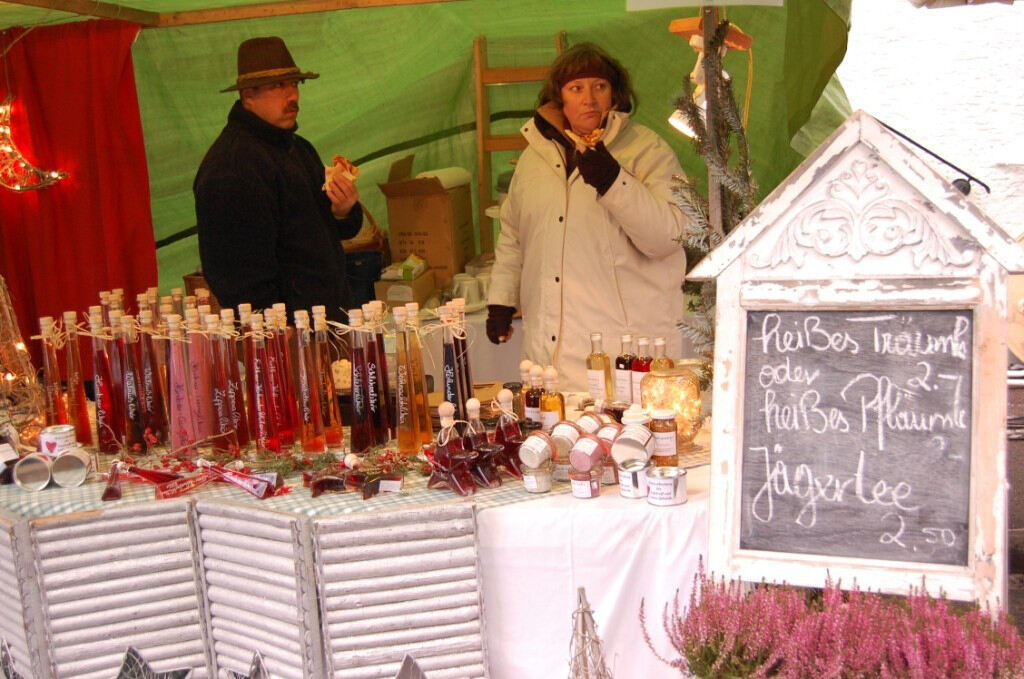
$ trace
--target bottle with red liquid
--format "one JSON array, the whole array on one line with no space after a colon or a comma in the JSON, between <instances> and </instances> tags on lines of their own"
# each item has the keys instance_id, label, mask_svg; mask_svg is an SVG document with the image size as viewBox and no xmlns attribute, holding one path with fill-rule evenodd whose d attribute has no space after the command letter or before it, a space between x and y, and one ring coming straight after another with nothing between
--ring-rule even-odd
<instances>
[{"instance_id":1,"label":"bottle with red liquid","mask_svg":"<svg viewBox=\"0 0 1024 679\"><path fill-rule=\"evenodd\" d=\"M370 303L373 314L373 322L376 334L377 345L379 350L379 370L382 398L387 404L390 427L395 429L395 413L394 402L391 396L389 369L384 335L385 327L385 317L383 301L373 299Z\"/></svg>"},{"instance_id":2,"label":"bottle with red liquid","mask_svg":"<svg viewBox=\"0 0 1024 679\"><path fill-rule=\"evenodd\" d=\"M232 423L240 449L246 448L250 440L244 397L244 386L239 365L237 332L235 328L233 309L220 309L221 328L228 365L228 400Z\"/></svg>"},{"instance_id":3,"label":"bottle with red liquid","mask_svg":"<svg viewBox=\"0 0 1024 679\"><path fill-rule=\"evenodd\" d=\"M116 300L112 297L109 313L110 319L109 328L110 340L107 346L111 376L113 408L114 416L110 423L113 429L116 440L121 444L125 439L125 414L123 375L123 368L125 361L123 354L123 342L118 341L123 333L121 321L122 312L115 304Z\"/></svg>"},{"instance_id":4,"label":"bottle with red liquid","mask_svg":"<svg viewBox=\"0 0 1024 679\"><path fill-rule=\"evenodd\" d=\"M443 375L443 396L446 401L455 404L460 404L464 402L464 397L460 375L454 333L454 319L450 309L446 305L438 310L440 320L443 327L442 333ZM459 406L455 406L455 417L461 420L463 415Z\"/></svg>"},{"instance_id":5,"label":"bottle with red liquid","mask_svg":"<svg viewBox=\"0 0 1024 679\"><path fill-rule=\"evenodd\" d=\"M121 335L117 341L121 343L121 353L124 363L122 368L124 413L125 421L125 448L134 453L146 452L148 444L144 436L143 407L140 395L141 381L139 367L138 338L133 315L121 315L122 330Z\"/></svg>"},{"instance_id":6,"label":"bottle with red liquid","mask_svg":"<svg viewBox=\"0 0 1024 679\"><path fill-rule=\"evenodd\" d=\"M139 365L141 383L140 394L144 418L143 423L143 434L150 446L167 444L167 433L169 416L160 377L163 371L154 339L153 314L148 310L144 310L140 312Z\"/></svg>"},{"instance_id":7,"label":"bottle with red liquid","mask_svg":"<svg viewBox=\"0 0 1024 679\"><path fill-rule=\"evenodd\" d=\"M405 305L407 320L406 332L407 336L408 357L412 386L413 400L416 406L417 426L420 433L420 440L423 445L429 445L433 440L433 429L429 409L429 392L427 386L422 353L422 347L419 332L419 304L412 302Z\"/></svg>"},{"instance_id":8,"label":"bottle with red liquid","mask_svg":"<svg viewBox=\"0 0 1024 679\"><path fill-rule=\"evenodd\" d=\"M251 365L247 369L247 382L249 390L249 404L248 419L251 429L251 437L255 444L257 453L275 452L280 454L281 446L276 432L269 389L268 366L268 352L263 325L263 316L259 313L251 313L250 318L251 329L248 340L249 346L247 352L251 358Z\"/></svg>"},{"instance_id":9,"label":"bottle with red liquid","mask_svg":"<svg viewBox=\"0 0 1024 679\"><path fill-rule=\"evenodd\" d=\"M285 412L291 432L291 439L282 436L282 446L291 446L295 442L299 425L299 417L297 403L297 394L295 386L295 375L288 333L286 304L282 303L275 303L273 307L275 314L275 346L281 368L282 388L285 400Z\"/></svg>"},{"instance_id":10,"label":"bottle with red liquid","mask_svg":"<svg viewBox=\"0 0 1024 679\"><path fill-rule=\"evenodd\" d=\"M379 354L383 352L383 347L378 345L373 311L370 304L365 304L361 306L366 329L364 340L366 355L366 379L367 403L374 435L375 444L385 444L390 438L390 423L387 411L387 403L381 396L380 365Z\"/></svg>"},{"instance_id":11,"label":"bottle with red liquid","mask_svg":"<svg viewBox=\"0 0 1024 679\"><path fill-rule=\"evenodd\" d=\"M461 391L465 400L473 397L475 393L469 359L468 340L466 333L465 314L465 298L459 297L452 300L452 306L456 331L454 337L456 355L458 366L458 373L461 383Z\"/></svg>"},{"instance_id":12,"label":"bottle with red liquid","mask_svg":"<svg viewBox=\"0 0 1024 679\"><path fill-rule=\"evenodd\" d=\"M113 411L112 384L107 347L108 340L102 317L102 306L89 306L89 314L92 354L95 413L97 428L97 444L100 452L110 454L119 452L119 443L110 422L115 416Z\"/></svg>"},{"instance_id":13,"label":"bottle with red liquid","mask_svg":"<svg viewBox=\"0 0 1024 679\"><path fill-rule=\"evenodd\" d=\"M53 317L49 316L39 317L43 363L43 379L45 402L45 422L47 426L68 423L68 415L61 384L61 375L56 353L56 331Z\"/></svg>"},{"instance_id":14,"label":"bottle with red liquid","mask_svg":"<svg viewBox=\"0 0 1024 679\"><path fill-rule=\"evenodd\" d=\"M487 431L480 417L481 403L476 397L467 400L465 407L467 418L467 423L463 438L463 445L465 449L475 451L476 457L470 466L471 477L477 486L494 488L501 485L501 480L496 465L500 462L499 457L503 450L503 445L489 442Z\"/></svg>"},{"instance_id":15,"label":"bottle with red liquid","mask_svg":"<svg viewBox=\"0 0 1024 679\"><path fill-rule=\"evenodd\" d=\"M303 453L322 453L327 449L324 435L323 418L320 412L321 399L317 391L321 384L316 373L318 369L310 330L308 317L303 313L296 311L294 316L298 353L297 367L298 371L297 393L300 422L300 439Z\"/></svg>"},{"instance_id":16,"label":"bottle with red liquid","mask_svg":"<svg viewBox=\"0 0 1024 679\"><path fill-rule=\"evenodd\" d=\"M212 399L211 374L208 358L207 338L200 325L198 308L186 306L185 318L187 343L188 371L191 387L193 417L199 439L208 439L214 432L214 419Z\"/></svg>"},{"instance_id":17,"label":"bottle with red liquid","mask_svg":"<svg viewBox=\"0 0 1024 679\"><path fill-rule=\"evenodd\" d=\"M409 348L407 343L406 320L406 310L402 307L397 307L393 310L395 326L396 354L395 362L396 368L396 434L399 451L403 454L409 456L417 454L422 447L417 414L417 404L414 399L413 376L408 357Z\"/></svg>"},{"instance_id":18,"label":"bottle with red liquid","mask_svg":"<svg viewBox=\"0 0 1024 679\"><path fill-rule=\"evenodd\" d=\"M530 369L530 387L526 392L524 396L524 403L525 419L541 424L541 400L544 393L543 384L543 376L544 370L542 366L538 365L533 365Z\"/></svg>"},{"instance_id":19,"label":"bottle with red liquid","mask_svg":"<svg viewBox=\"0 0 1024 679\"><path fill-rule=\"evenodd\" d=\"M614 383L614 397L616 401L627 403L632 402L632 368L633 362L636 357L632 352L632 336L624 333L621 337L621 353L615 358Z\"/></svg>"},{"instance_id":20,"label":"bottle with red liquid","mask_svg":"<svg viewBox=\"0 0 1024 679\"><path fill-rule=\"evenodd\" d=\"M92 444L92 434L84 386L75 311L64 311L63 318L66 339L65 348L65 362L67 382L68 420L75 428L77 442L87 446Z\"/></svg>"},{"instance_id":21,"label":"bottle with red liquid","mask_svg":"<svg viewBox=\"0 0 1024 679\"><path fill-rule=\"evenodd\" d=\"M497 396L500 413L495 430L495 442L503 446L503 450L499 460L499 465L505 467L509 474L516 478L522 478L522 474L518 452L523 440L523 434L519 424L519 418L514 409L514 396L510 389L502 389Z\"/></svg>"},{"instance_id":22,"label":"bottle with red liquid","mask_svg":"<svg viewBox=\"0 0 1024 679\"><path fill-rule=\"evenodd\" d=\"M471 476L470 468L476 457L474 452L466 449L457 431L454 418L455 406L449 402L443 402L438 409L441 425L433 453L432 466L432 473L427 483L427 488L449 488L454 492L462 496L475 494L476 487Z\"/></svg>"},{"instance_id":23,"label":"bottle with red liquid","mask_svg":"<svg viewBox=\"0 0 1024 679\"><path fill-rule=\"evenodd\" d=\"M636 357L633 360L631 366L631 390L633 403L641 403L641 383L644 376L649 372L653 358L649 352L649 337L638 337L637 344L638 348Z\"/></svg>"},{"instance_id":24,"label":"bottle with red liquid","mask_svg":"<svg viewBox=\"0 0 1024 679\"><path fill-rule=\"evenodd\" d=\"M352 395L351 400L352 408L350 448L352 452L359 454L373 446L376 441L368 403L369 398L368 394L366 348L367 332L363 329L361 309L350 309L349 314L349 324L352 329L351 336Z\"/></svg>"},{"instance_id":25,"label":"bottle with red liquid","mask_svg":"<svg viewBox=\"0 0 1024 679\"><path fill-rule=\"evenodd\" d=\"M264 312L266 340L268 385L275 430L282 449L289 449L294 443L294 431L291 418L291 408L288 402L290 378L285 364L284 353L278 330L277 310L267 308Z\"/></svg>"},{"instance_id":26,"label":"bottle with red liquid","mask_svg":"<svg viewBox=\"0 0 1024 679\"><path fill-rule=\"evenodd\" d=\"M168 391L170 399L169 408L170 422L169 422L171 446L174 451L191 455L196 453L195 445L198 439L192 403L191 382L187 374L188 368L187 345L181 323L181 316L171 313L167 318L167 330L169 339L168 350Z\"/></svg>"},{"instance_id":27,"label":"bottle with red liquid","mask_svg":"<svg viewBox=\"0 0 1024 679\"><path fill-rule=\"evenodd\" d=\"M239 445L232 418L230 400L228 396L229 389L227 343L220 329L220 316L213 314L207 314L204 319L207 336L206 341L208 354L207 358L211 371L211 399L214 417L212 446L216 449L224 451L239 451Z\"/></svg>"},{"instance_id":28,"label":"bottle with red liquid","mask_svg":"<svg viewBox=\"0 0 1024 679\"><path fill-rule=\"evenodd\" d=\"M340 450L344 444L342 420L333 375L333 360L327 327L325 307L321 305L313 306L314 351L318 367L317 374L322 383L318 393L321 400L321 415L323 419L326 444L329 450Z\"/></svg>"}]
</instances>

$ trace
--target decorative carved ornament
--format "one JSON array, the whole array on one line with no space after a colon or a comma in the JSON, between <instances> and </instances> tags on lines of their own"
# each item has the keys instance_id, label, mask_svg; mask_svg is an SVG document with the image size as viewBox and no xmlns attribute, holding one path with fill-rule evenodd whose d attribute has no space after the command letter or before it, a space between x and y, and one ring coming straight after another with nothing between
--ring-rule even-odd
<instances>
[{"instance_id":1,"label":"decorative carved ornament","mask_svg":"<svg viewBox=\"0 0 1024 679\"><path fill-rule=\"evenodd\" d=\"M792 261L798 269L802 267L806 256L812 253L829 258L848 257L857 262L869 255L888 256L903 248L910 248L914 264L918 267L930 260L946 265L964 267L976 262L979 252L965 240L966 249L958 249L955 243L937 231L917 206L899 197L894 196L890 182L880 175L878 163L870 164L864 160L857 160L837 177L829 182L825 192L828 197L804 207L784 229L769 252L751 251L747 263L756 268L774 267Z\"/></svg>"}]
</instances>

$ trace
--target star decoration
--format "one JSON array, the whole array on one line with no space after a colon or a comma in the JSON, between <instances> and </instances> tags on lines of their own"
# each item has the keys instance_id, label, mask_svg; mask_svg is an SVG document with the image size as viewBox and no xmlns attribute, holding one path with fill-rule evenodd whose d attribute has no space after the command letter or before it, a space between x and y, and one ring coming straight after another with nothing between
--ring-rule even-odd
<instances>
[{"instance_id":1,"label":"star decoration","mask_svg":"<svg viewBox=\"0 0 1024 679\"><path fill-rule=\"evenodd\" d=\"M0 675L5 679L23 679L21 675L14 669L14 661L8 644L6 639L0 639Z\"/></svg>"},{"instance_id":2,"label":"star decoration","mask_svg":"<svg viewBox=\"0 0 1024 679\"><path fill-rule=\"evenodd\" d=\"M11 136L11 123L10 116L13 97L9 94L0 105L0 185L18 192L46 187L68 176L67 173L55 170L43 170L31 164L19 151Z\"/></svg>"},{"instance_id":3,"label":"star decoration","mask_svg":"<svg viewBox=\"0 0 1024 679\"><path fill-rule=\"evenodd\" d=\"M128 647L123 662L116 679L186 679L191 673L191 669L179 669L166 672L154 672L134 647Z\"/></svg>"},{"instance_id":4,"label":"star decoration","mask_svg":"<svg viewBox=\"0 0 1024 679\"><path fill-rule=\"evenodd\" d=\"M264 665L261 653L258 650L254 652L252 661L248 673L244 675L233 671L228 670L229 679L271 679L269 672Z\"/></svg>"}]
</instances>

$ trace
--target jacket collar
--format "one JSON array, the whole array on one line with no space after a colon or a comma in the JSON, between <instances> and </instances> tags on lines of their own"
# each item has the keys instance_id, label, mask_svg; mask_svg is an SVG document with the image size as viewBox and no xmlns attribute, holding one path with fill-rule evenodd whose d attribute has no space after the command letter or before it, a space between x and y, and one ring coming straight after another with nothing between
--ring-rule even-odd
<instances>
[{"instance_id":1,"label":"jacket collar","mask_svg":"<svg viewBox=\"0 0 1024 679\"><path fill-rule=\"evenodd\" d=\"M572 147L573 143L564 135L564 131L568 128L568 124L560 108L551 101L538 108L531 125L529 123L520 130L529 141L531 137L526 128L531 127L535 128L540 136L551 140L564 146ZM615 138L628 122L630 114L615 110L608 112L605 123L605 132L601 139L609 146ZM553 131L557 135L551 135Z\"/></svg>"},{"instance_id":2,"label":"jacket collar","mask_svg":"<svg viewBox=\"0 0 1024 679\"><path fill-rule=\"evenodd\" d=\"M243 107L240 100L236 100L228 116L229 123L239 125L263 141L282 148L287 148L292 144L294 135L298 127L298 123L292 128L287 130L270 124Z\"/></svg>"}]
</instances>

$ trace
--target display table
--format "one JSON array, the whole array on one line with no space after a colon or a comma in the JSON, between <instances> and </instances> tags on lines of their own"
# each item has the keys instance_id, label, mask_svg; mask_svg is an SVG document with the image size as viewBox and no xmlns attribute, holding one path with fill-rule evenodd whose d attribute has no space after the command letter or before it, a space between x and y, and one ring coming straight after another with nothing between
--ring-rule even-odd
<instances>
[{"instance_id":1,"label":"display table","mask_svg":"<svg viewBox=\"0 0 1024 679\"><path fill-rule=\"evenodd\" d=\"M349 658L347 624L372 630L377 621L350 620L360 609L326 611L334 587L345 586L354 567L361 573L379 568L351 550L375 550L381 567L404 558L418 541L413 539L392 548L388 539L356 539L343 549L345 532L358 536L375 519L416 511L394 521L404 530L418 531L409 523L427 522L453 508L452 525L469 526L443 535L460 535L458 545L434 554L417 573L427 576L459 561L471 565L466 595L482 601L482 617L473 605L452 609L463 617L446 623L460 639L482 634L483 648L475 655L457 647L450 650L467 658L465 667L481 667L482 651L492 679L564 676L566 669L577 586L586 587L609 665L616 676L677 677L677 673L655 659L645 645L638 615L641 598L651 606L651 635L663 654L669 649L660 623L662 606L677 594L687 598L698 561L706 550L707 467L689 470L689 502L676 507L657 507L618 496L616 487L605 487L602 497L586 500L571 498L567 484L558 482L550 495L531 495L513 480L464 500L447 491L426 489L422 478L412 474L403 493L380 495L365 501L353 492L312 498L301 486L289 494L259 501L232 486L213 484L181 500L153 501L151 487L124 483L122 501L100 503L101 483L95 482L73 489L52 488L33 494L12 486L0 487L0 506L9 518L32 519L32 537L17 542L40 552L33 559L45 591L55 601L82 587L90 568L106 566L113 574L124 552L149 550L141 544L103 551L129 540L160 540L158 559L169 559L168 549L189 549L188 533L170 543L166 537L180 525L195 526L192 540L199 577L186 576L176 587L187 590L194 579L208 616L191 616L175 642L190 649L195 677L212 676L202 666L202 643L214 658L212 668L243 670L249 647L224 610L234 574L211 566L232 561L231 550L251 550L254 566L262 558L271 559L263 570L274 586L237 582L242 591L255 587L275 608L295 604L287 628L269 640L295 633L296 642L277 653L277 668L295 667L286 674L271 667L274 676L330 676L372 676L342 669ZM78 565L70 537L84 530L72 523L80 518L97 543ZM163 641L143 653L155 657L154 668L164 671L174 667L173 646ZM88 523L101 514L111 514L122 529L139 515L140 526L126 528L124 539ZM138 620L140 650L157 641L146 620ZM14 649L19 671L26 677L34 676L25 650ZM238 606L259 613L266 604L251 596ZM20 641L29 648L42 637L38 626ZM68 662L86 646L67 647ZM111 658L120 652L120 640L104 653ZM101 676L99 656L95 672L60 676ZM352 566L343 562L346 554L363 560ZM465 676L450 669L430 676ZM330 550L341 555L336 566ZM342 622L329 624L331 614Z\"/></svg>"}]
</instances>

